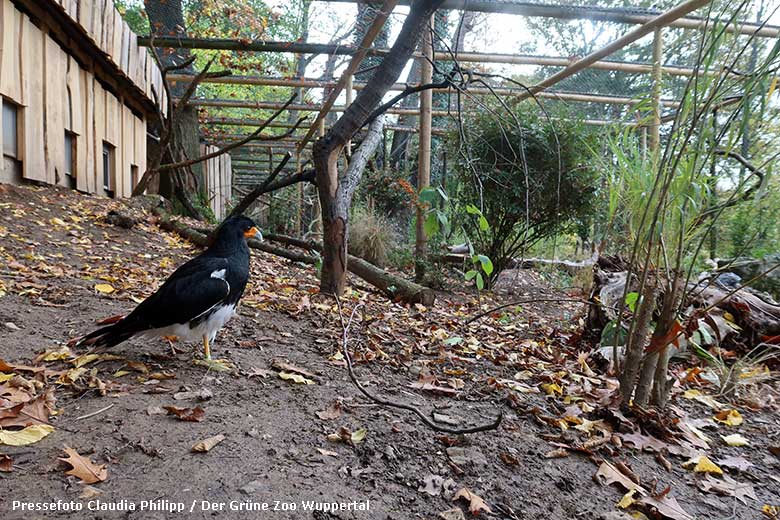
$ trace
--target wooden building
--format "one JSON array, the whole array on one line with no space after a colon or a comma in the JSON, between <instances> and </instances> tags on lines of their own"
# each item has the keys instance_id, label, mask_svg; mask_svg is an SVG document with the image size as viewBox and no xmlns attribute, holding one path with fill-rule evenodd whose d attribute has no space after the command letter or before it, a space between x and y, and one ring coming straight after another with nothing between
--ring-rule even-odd
<instances>
[{"instance_id":1,"label":"wooden building","mask_svg":"<svg viewBox=\"0 0 780 520\"><path fill-rule=\"evenodd\" d=\"M0 145L2 160L0 164L0 182L19 183L28 180L72 187L88 193L118 197L128 196L147 167L147 123L157 117L152 90L164 96L160 72L147 50L138 46L136 36L122 19L111 0L0 0L0 94L2 103Z\"/></svg>"},{"instance_id":2,"label":"wooden building","mask_svg":"<svg viewBox=\"0 0 780 520\"><path fill-rule=\"evenodd\" d=\"M208 160L203 163L203 169L205 184L206 182L205 190L209 198L209 205L216 217L221 220L228 214L232 193L232 173L231 156L228 154L224 154ZM218 147L205 144L201 146L201 155L205 155L217 151Z\"/></svg>"}]
</instances>

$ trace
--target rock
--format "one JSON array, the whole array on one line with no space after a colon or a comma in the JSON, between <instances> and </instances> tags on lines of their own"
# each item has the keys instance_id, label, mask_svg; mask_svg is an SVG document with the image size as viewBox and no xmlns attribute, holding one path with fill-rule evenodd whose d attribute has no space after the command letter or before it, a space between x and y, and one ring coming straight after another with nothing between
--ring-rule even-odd
<instances>
[{"instance_id":1,"label":"rock","mask_svg":"<svg viewBox=\"0 0 780 520\"><path fill-rule=\"evenodd\" d=\"M750 280L759 275L769 270L780 262L780 253L774 253L765 256L761 259L742 257L734 259L717 259L718 267L728 271L726 274L740 277L744 281ZM780 298L780 270L775 269L749 285L754 289L767 292L775 298ZM717 280L720 281L721 274Z\"/></svg>"},{"instance_id":2,"label":"rock","mask_svg":"<svg viewBox=\"0 0 780 520\"><path fill-rule=\"evenodd\" d=\"M118 212L114 210L110 210L103 220L107 223L119 227L126 229L132 229L137 223L136 219L124 214Z\"/></svg>"},{"instance_id":3,"label":"rock","mask_svg":"<svg viewBox=\"0 0 780 520\"><path fill-rule=\"evenodd\" d=\"M253 495L262 490L266 487L261 481L257 480L248 483L239 489L241 492L247 495Z\"/></svg>"},{"instance_id":4,"label":"rock","mask_svg":"<svg viewBox=\"0 0 780 520\"><path fill-rule=\"evenodd\" d=\"M466 448L455 446L446 449L447 454L452 461L454 463L460 466L471 464L477 466L484 466L488 464L488 462L484 455L477 448Z\"/></svg>"},{"instance_id":5,"label":"rock","mask_svg":"<svg viewBox=\"0 0 780 520\"><path fill-rule=\"evenodd\" d=\"M466 518L462 510L458 508L454 508L439 513L438 518L442 520L465 520Z\"/></svg>"}]
</instances>

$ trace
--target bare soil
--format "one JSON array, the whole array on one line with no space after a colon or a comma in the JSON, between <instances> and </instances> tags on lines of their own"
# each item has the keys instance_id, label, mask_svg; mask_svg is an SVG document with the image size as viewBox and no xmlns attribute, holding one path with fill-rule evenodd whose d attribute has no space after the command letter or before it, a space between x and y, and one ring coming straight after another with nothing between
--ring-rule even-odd
<instances>
[{"instance_id":1,"label":"bare soil","mask_svg":"<svg viewBox=\"0 0 780 520\"><path fill-rule=\"evenodd\" d=\"M555 379L553 365L577 366L579 303L529 303L474 324L475 333L462 327L467 316L510 299L568 297L536 275L507 273L501 293L477 302L472 294L441 293L435 311L389 303L355 279L347 308L366 302L351 332L358 377L373 392L447 416L461 426L489 422L500 411L505 417L498 430L462 436L434 433L406 412L375 405L357 392L337 355L341 330L333 301L318 295L315 271L253 251L253 277L240 312L219 335L213 353L237 366L232 373L213 372L193 363L201 346L180 344L175 355L164 340L132 340L110 351L121 358L85 365L105 385L104 393L81 384L55 384L56 414L50 419L55 431L35 445L0 447L13 461L13 471L0 474L0 518L196 518L433 519L449 509L449 519L471 517L467 501L451 499L454 491L466 488L484 500L497 518L523 519L624 518L615 505L624 491L593 480L600 459L625 461L646 487L671 488L671 494L695 518L756 519L765 504L780 506L780 459L766 448L779 445L780 425L770 386L762 410L740 407L746 423L736 431L709 430L713 459L740 454L754 465L742 472L729 470L734 478L754 486L758 501L702 493L696 486L700 476L680 466L684 459L670 457L669 472L651 454L612 445L591 455L573 452L565 458L544 458L555 447L541 436L570 435L538 417L559 414L570 404L541 392L516 392L499 383L527 369L531 378L522 381L532 390ZM0 279L7 293L0 298L0 360L29 366L41 352L62 347L69 339L90 331L100 319L126 313L197 249L155 226L150 215L138 207L58 189L0 186ZM65 445L108 467L108 479L86 490L59 461ZM349 502L370 500L370 511L304 511L305 502ZM82 503L79 512L20 511L13 502L58 502ZM155 412L157 406L203 407L203 422L184 422ZM273 360L282 360L308 372L314 384L299 384L279 378ZM137 216L141 222L128 230L101 221L112 207ZM451 392L437 393L410 387L422 373L431 372ZM352 445L326 439L342 426L351 432L366 428L365 439ZM739 431L751 441L749 448L728 448L718 435ZM194 443L221 433L226 439L207 453L192 453ZM705 406L677 398L675 404L702 418L712 416ZM132 511L87 511L87 504L96 500ZM173 399L179 391L211 392L208 400ZM231 508L265 502L270 510L246 513ZM342 414L330 420L317 416L338 401ZM461 333L465 343L451 346L440 341L443 331L449 338ZM140 510L144 500L161 509L183 507L183 512ZM59 372L71 368L63 361L38 363ZM466 462L446 452L451 445L465 448ZM94 289L101 282L117 289L108 295Z\"/></svg>"}]
</instances>

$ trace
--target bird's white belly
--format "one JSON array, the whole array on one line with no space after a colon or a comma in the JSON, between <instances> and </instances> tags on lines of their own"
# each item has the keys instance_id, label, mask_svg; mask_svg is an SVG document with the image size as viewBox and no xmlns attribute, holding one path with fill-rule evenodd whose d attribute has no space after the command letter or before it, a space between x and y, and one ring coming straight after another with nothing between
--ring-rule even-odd
<instances>
[{"instance_id":1,"label":"bird's white belly","mask_svg":"<svg viewBox=\"0 0 780 520\"><path fill-rule=\"evenodd\" d=\"M206 320L200 322L195 328L190 328L190 323L176 324L161 328L153 329L146 332L145 335L157 337L166 336L175 336L184 342L201 340L204 335L209 337L209 341L213 342L217 332L226 324L235 313L235 305L219 306Z\"/></svg>"}]
</instances>

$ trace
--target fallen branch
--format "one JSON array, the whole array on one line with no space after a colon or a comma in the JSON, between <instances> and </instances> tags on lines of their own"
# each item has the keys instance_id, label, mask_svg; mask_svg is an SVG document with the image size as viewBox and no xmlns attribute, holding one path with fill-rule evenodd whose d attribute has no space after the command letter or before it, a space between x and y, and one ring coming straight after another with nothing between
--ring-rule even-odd
<instances>
[{"instance_id":1,"label":"fallen branch","mask_svg":"<svg viewBox=\"0 0 780 520\"><path fill-rule=\"evenodd\" d=\"M349 254L348 261L348 270L375 287L391 299L409 303L420 303L427 306L433 305L435 298L435 291L411 282L391 273L387 272L360 258ZM207 247L210 243L209 236L213 230L199 229L194 229L186 224L173 218L160 207L156 207L151 210L158 217L160 227L176 233L197 245ZM256 249L294 261L316 266L319 261L318 257L295 252L288 249L278 247L253 239L248 241L250 248ZM301 242L305 245L304 249L320 253L322 249L321 245L311 242ZM278 235L270 235L278 239Z\"/></svg>"},{"instance_id":2,"label":"fallen branch","mask_svg":"<svg viewBox=\"0 0 780 520\"><path fill-rule=\"evenodd\" d=\"M349 329L356 313L363 305L362 303L355 306L352 311L348 322L345 324L341 302L338 296L334 295L339 312L340 321L343 333L342 338L342 349L351 381L362 394L372 401L380 405L408 411L417 415L424 424L435 431L440 432L458 435L482 432L497 429L501 423L504 415L501 411L492 423L462 429L445 427L437 424L430 419L421 411L418 408L408 404L391 401L376 396L369 392L359 381L355 373L348 347Z\"/></svg>"}]
</instances>

